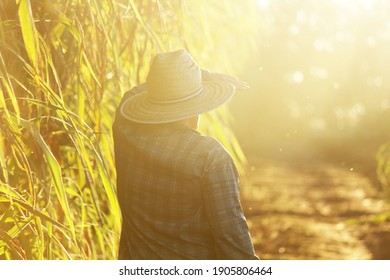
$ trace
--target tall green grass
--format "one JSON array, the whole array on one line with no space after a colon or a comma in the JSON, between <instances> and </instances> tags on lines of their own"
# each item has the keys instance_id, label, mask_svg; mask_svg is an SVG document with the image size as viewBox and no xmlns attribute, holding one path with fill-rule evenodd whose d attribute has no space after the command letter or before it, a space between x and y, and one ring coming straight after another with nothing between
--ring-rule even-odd
<instances>
[{"instance_id":1,"label":"tall green grass","mask_svg":"<svg viewBox=\"0 0 390 280\"><path fill-rule=\"evenodd\" d=\"M382 186L387 199L390 203L390 142L384 144L378 149L377 156L377 172L378 178Z\"/></svg>"},{"instance_id":2,"label":"tall green grass","mask_svg":"<svg viewBox=\"0 0 390 280\"><path fill-rule=\"evenodd\" d=\"M117 0L1 0L0 8L0 259L116 259L121 219L116 197L114 160L111 127L115 110L124 91L144 80L148 70L150 60L155 53L186 47L202 63L212 67L216 70L236 71L225 55L238 46L233 30L242 37L240 41L245 48L250 47L244 39L254 30L242 13L251 13L254 1L245 1L245 5L240 1L199 1L187 2L183 0L161 1ZM229 115L225 110L217 114L206 116L204 129L220 138L239 159L244 158L226 120ZM240 19L244 21L239 30L235 20Z\"/></svg>"}]
</instances>

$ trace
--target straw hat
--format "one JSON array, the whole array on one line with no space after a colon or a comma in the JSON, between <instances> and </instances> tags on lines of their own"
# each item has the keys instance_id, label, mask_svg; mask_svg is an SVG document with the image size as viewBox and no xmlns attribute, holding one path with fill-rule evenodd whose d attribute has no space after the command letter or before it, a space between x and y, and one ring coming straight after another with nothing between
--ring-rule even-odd
<instances>
[{"instance_id":1,"label":"straw hat","mask_svg":"<svg viewBox=\"0 0 390 280\"><path fill-rule=\"evenodd\" d=\"M157 54L153 61L145 84L137 88L142 90L124 101L120 109L121 114L127 119L139 123L152 124L173 122L201 114L215 109L230 99L235 91L236 87L246 87L243 83L230 76L221 74L213 74L199 68L190 55L184 49L172 52Z\"/></svg>"}]
</instances>

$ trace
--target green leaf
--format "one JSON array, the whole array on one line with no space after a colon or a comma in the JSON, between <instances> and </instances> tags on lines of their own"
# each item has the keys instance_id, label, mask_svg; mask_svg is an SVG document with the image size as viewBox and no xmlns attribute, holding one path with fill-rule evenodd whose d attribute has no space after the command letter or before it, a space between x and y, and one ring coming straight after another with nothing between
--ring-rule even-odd
<instances>
[{"instance_id":1,"label":"green leaf","mask_svg":"<svg viewBox=\"0 0 390 280\"><path fill-rule=\"evenodd\" d=\"M10 98L13 108L15 112L18 117L20 116L20 110L19 105L16 98L16 95L11 82L10 76L7 70L6 65L6 64L2 55L0 51L0 72L4 78L1 81L4 87ZM5 111L5 115L8 116L9 114L6 104L4 93L0 85L0 109L4 109Z\"/></svg>"},{"instance_id":2,"label":"green leaf","mask_svg":"<svg viewBox=\"0 0 390 280\"><path fill-rule=\"evenodd\" d=\"M71 231L74 238L75 238L75 230L69 204L67 198L65 188L62 179L62 174L61 167L44 140L36 128L32 126L32 132L36 139L44 154L47 163L50 169L55 185L55 190L61 206L64 212Z\"/></svg>"},{"instance_id":3,"label":"green leaf","mask_svg":"<svg viewBox=\"0 0 390 280\"><path fill-rule=\"evenodd\" d=\"M99 86L100 88L101 86L101 84L100 84L98 79L87 57L85 52L83 52L83 55L82 53L85 62L85 66L88 72L93 78Z\"/></svg>"},{"instance_id":4,"label":"green leaf","mask_svg":"<svg viewBox=\"0 0 390 280\"><path fill-rule=\"evenodd\" d=\"M27 52L29 58L33 65L36 71L38 68L38 40L35 26L32 13L30 0L17 0L18 6L18 13L22 32L25 48Z\"/></svg>"}]
</instances>

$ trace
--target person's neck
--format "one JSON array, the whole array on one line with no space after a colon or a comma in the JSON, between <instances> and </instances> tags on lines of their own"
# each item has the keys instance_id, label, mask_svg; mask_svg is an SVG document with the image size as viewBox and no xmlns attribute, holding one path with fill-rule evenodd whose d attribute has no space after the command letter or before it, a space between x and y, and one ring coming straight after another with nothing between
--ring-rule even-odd
<instances>
[{"instance_id":1,"label":"person's neck","mask_svg":"<svg viewBox=\"0 0 390 280\"><path fill-rule=\"evenodd\" d=\"M195 130L197 130L199 125L199 116L195 116L193 117L192 117L178 121L178 123L179 123Z\"/></svg>"}]
</instances>

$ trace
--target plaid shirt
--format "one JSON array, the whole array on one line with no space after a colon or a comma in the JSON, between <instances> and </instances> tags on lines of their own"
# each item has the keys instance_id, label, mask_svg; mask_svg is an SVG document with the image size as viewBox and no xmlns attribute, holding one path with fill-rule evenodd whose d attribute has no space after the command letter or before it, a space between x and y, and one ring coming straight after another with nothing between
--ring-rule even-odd
<instances>
[{"instance_id":1,"label":"plaid shirt","mask_svg":"<svg viewBox=\"0 0 390 280\"><path fill-rule=\"evenodd\" d=\"M232 259L258 259L254 252L247 224L241 206L239 196L238 174L234 162L229 154L219 142L183 125L175 124L143 125L127 121L118 111L113 125L117 175L117 191L123 219L122 232L119 253L119 259Z\"/></svg>"}]
</instances>

